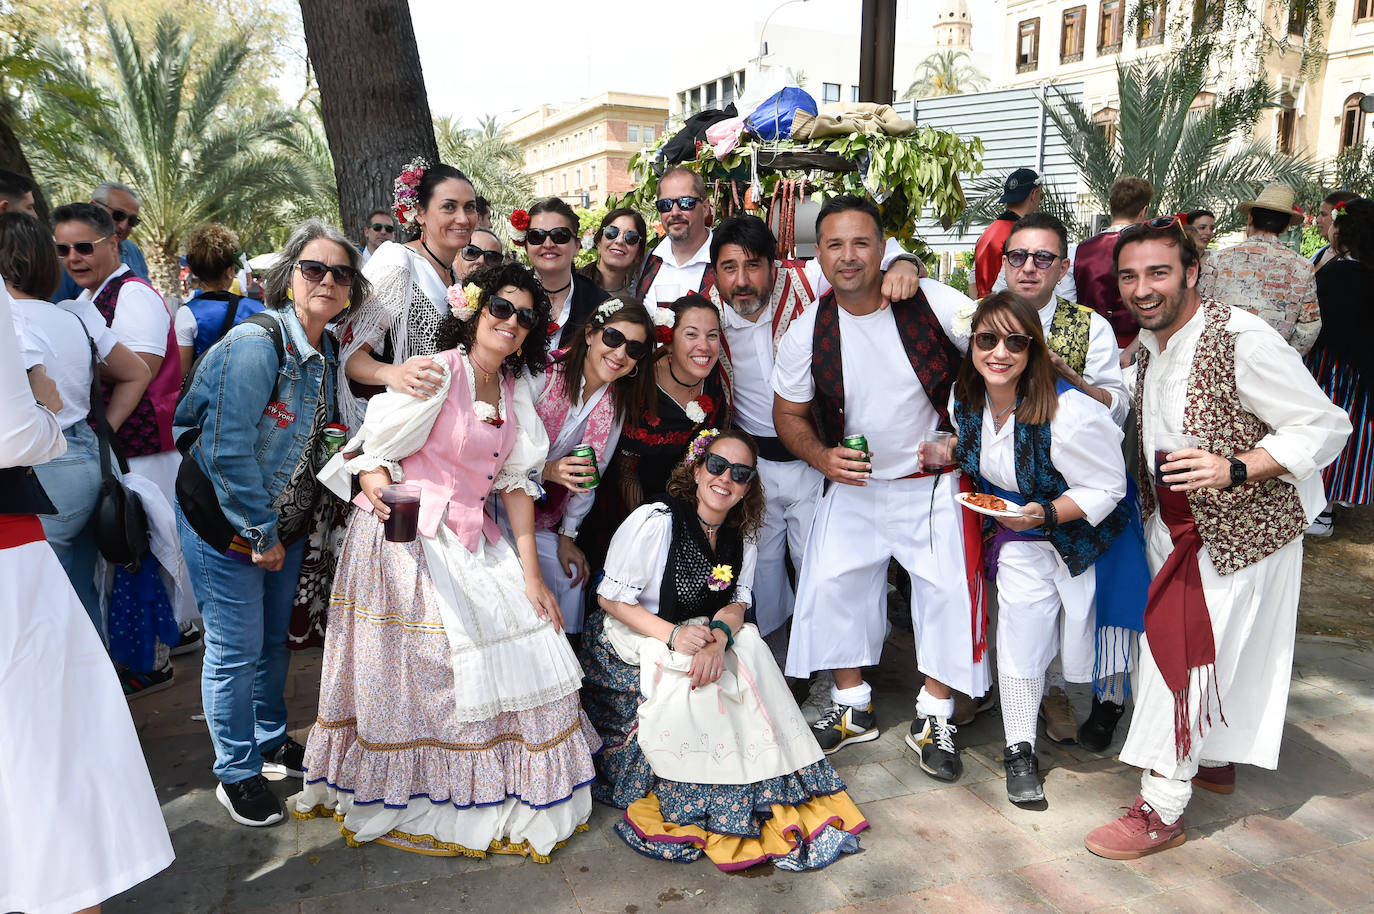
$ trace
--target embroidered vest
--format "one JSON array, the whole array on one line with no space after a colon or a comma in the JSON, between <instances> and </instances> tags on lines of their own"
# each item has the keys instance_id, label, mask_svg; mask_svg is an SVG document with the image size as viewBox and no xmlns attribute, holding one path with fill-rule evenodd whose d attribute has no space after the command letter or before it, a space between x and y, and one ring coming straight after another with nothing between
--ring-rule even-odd
<instances>
[{"instance_id":1,"label":"embroidered vest","mask_svg":"<svg viewBox=\"0 0 1374 914\"><path fill-rule=\"evenodd\" d=\"M145 456L171 450L176 446L172 434L172 419L182 382L179 352L176 341L174 322L169 322L168 335L162 363L136 407L115 435L119 448L126 457ZM117 309L120 290L128 283L142 284L153 290L149 282L129 271L108 281L92 302L108 325L112 325ZM113 382L103 382L102 387L104 399L107 406L114 387Z\"/></svg>"},{"instance_id":2,"label":"embroidered vest","mask_svg":"<svg viewBox=\"0 0 1374 914\"><path fill-rule=\"evenodd\" d=\"M1089 347L1092 309L1076 304L1059 297L1053 317L1047 342L1050 349L1061 357L1077 374L1082 375L1085 370Z\"/></svg>"},{"instance_id":3,"label":"embroidered vest","mask_svg":"<svg viewBox=\"0 0 1374 914\"><path fill-rule=\"evenodd\" d=\"M1276 477L1260 481L1249 481L1231 490L1200 489L1187 494L1198 531L1217 570L1222 576L1252 565L1302 535L1308 524L1295 486ZM1199 437L1202 450L1228 457L1250 450L1271 430L1261 419L1243 409L1237 390L1235 367L1235 334L1225 330L1232 308L1222 302L1203 300L1202 305L1204 325L1191 365L1182 432ZM1138 375L1133 397L1137 418L1137 477L1147 483L1140 487L1142 515L1146 520L1158 509L1144 447L1143 398L1150 360L1148 350L1142 347L1138 359Z\"/></svg>"},{"instance_id":4,"label":"embroidered vest","mask_svg":"<svg viewBox=\"0 0 1374 914\"><path fill-rule=\"evenodd\" d=\"M557 441L572 406L564 392L564 365L555 361L545 372L543 388L534 405L537 413L544 425L550 442ZM606 391L590 412L583 435L583 442L593 447L599 466L607 457L605 450L615 423L615 408L613 391ZM560 484L550 484L545 487L545 497L535 503L535 529L540 530L554 530L560 523L572 492Z\"/></svg>"},{"instance_id":5,"label":"embroidered vest","mask_svg":"<svg viewBox=\"0 0 1374 914\"><path fill-rule=\"evenodd\" d=\"M1074 277L1080 304L1089 307L1105 318L1111 326L1121 347L1128 345L1138 333L1139 326L1121 299L1114 261L1114 249L1118 236L1117 232L1104 232L1080 243L1074 254Z\"/></svg>"},{"instance_id":6,"label":"embroidered vest","mask_svg":"<svg viewBox=\"0 0 1374 914\"><path fill-rule=\"evenodd\" d=\"M1017 422L1014 429L1014 460L1018 490L1027 500L1043 504L1063 494L1070 487L1051 461L1052 425L1048 422L1033 425ZM1095 527L1085 519L1065 522L1044 535L1064 560L1072 575L1077 576L1090 567L1101 557L1130 522L1132 504L1124 497L1108 517ZM955 401L954 419L958 429L956 460L968 478L978 481L980 490L988 492L989 486L981 474L981 451L984 410L973 411L961 401ZM1076 388L1059 378L1056 391L1061 395L1067 390ZM985 522L985 529L991 529L993 522L989 517Z\"/></svg>"},{"instance_id":7,"label":"embroidered vest","mask_svg":"<svg viewBox=\"0 0 1374 914\"><path fill-rule=\"evenodd\" d=\"M891 305L898 333L911 365L939 418L938 428L951 429L947 408L952 387L962 356L946 334L923 293L919 289L914 297ZM839 309L832 290L819 300L813 336L812 373L816 391L814 408L819 430L827 446L837 446L844 436L844 382L841 349Z\"/></svg>"},{"instance_id":8,"label":"embroidered vest","mask_svg":"<svg viewBox=\"0 0 1374 914\"><path fill-rule=\"evenodd\" d=\"M636 288L636 295L642 302L663 264L663 259L655 254L650 254L645 259ZM706 294L708 289L714 289L715 283L715 271L713 265L707 265L697 291Z\"/></svg>"}]
</instances>

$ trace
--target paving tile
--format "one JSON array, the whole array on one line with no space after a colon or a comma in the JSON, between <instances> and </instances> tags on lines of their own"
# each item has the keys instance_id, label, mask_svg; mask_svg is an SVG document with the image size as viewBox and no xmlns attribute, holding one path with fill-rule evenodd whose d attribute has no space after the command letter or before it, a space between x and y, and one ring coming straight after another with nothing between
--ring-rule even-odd
<instances>
[{"instance_id":1,"label":"paving tile","mask_svg":"<svg viewBox=\"0 0 1374 914\"><path fill-rule=\"evenodd\" d=\"M1339 845L1374 837L1374 790L1345 797L1314 797L1292 811L1289 818Z\"/></svg>"},{"instance_id":2,"label":"paving tile","mask_svg":"<svg viewBox=\"0 0 1374 914\"><path fill-rule=\"evenodd\" d=\"M1153 883L1122 862L1101 859L1085 851L1075 856L1016 869L1016 875L1036 890L1057 909L1074 914L1099 910L1112 905L1136 900L1157 894L1158 890Z\"/></svg>"},{"instance_id":3,"label":"paving tile","mask_svg":"<svg viewBox=\"0 0 1374 914\"><path fill-rule=\"evenodd\" d=\"M478 858L462 856L442 856L413 853L373 842L356 851L362 854L362 871L364 887L369 889L384 886L394 886L408 883L455 876L490 867L490 858Z\"/></svg>"},{"instance_id":4,"label":"paving tile","mask_svg":"<svg viewBox=\"0 0 1374 914\"><path fill-rule=\"evenodd\" d=\"M1266 769L1244 765L1238 766L1236 792L1222 798L1226 806L1237 810L1236 814L1298 805L1320 795L1344 795L1374 788L1374 778L1353 769L1342 760L1334 758L1304 744L1294 743L1282 747L1278 769ZM1194 790L1195 797L1205 791Z\"/></svg>"},{"instance_id":5,"label":"paving tile","mask_svg":"<svg viewBox=\"0 0 1374 914\"><path fill-rule=\"evenodd\" d=\"M1167 890L1213 881L1223 876L1250 868L1252 864L1213 838L1190 833L1181 849L1151 855L1126 864L1134 871L1162 889Z\"/></svg>"},{"instance_id":6,"label":"paving tile","mask_svg":"<svg viewBox=\"0 0 1374 914\"><path fill-rule=\"evenodd\" d=\"M1275 914L1287 914L1292 911L1304 914L1321 914L1337 910L1333 905L1274 873L1265 869L1250 869L1222 878L1222 882L1265 911Z\"/></svg>"},{"instance_id":7,"label":"paving tile","mask_svg":"<svg viewBox=\"0 0 1374 914\"><path fill-rule=\"evenodd\" d=\"M1319 834L1283 816L1269 813L1262 813L1243 817L1213 833L1212 838L1233 852L1258 866L1266 866L1291 857L1331 847L1333 843Z\"/></svg>"},{"instance_id":8,"label":"paving tile","mask_svg":"<svg viewBox=\"0 0 1374 914\"><path fill-rule=\"evenodd\" d=\"M1056 911L1055 907L1044 896L1028 883L1010 872L930 888L906 895L855 906L856 910L868 914L887 912L898 914L914 911L930 912L934 914L966 914L971 911Z\"/></svg>"},{"instance_id":9,"label":"paving tile","mask_svg":"<svg viewBox=\"0 0 1374 914\"><path fill-rule=\"evenodd\" d=\"M1298 729L1310 737L1323 753L1342 760L1351 767L1365 775L1374 777L1374 710L1355 712L1305 721L1297 725Z\"/></svg>"},{"instance_id":10,"label":"paving tile","mask_svg":"<svg viewBox=\"0 0 1374 914\"><path fill-rule=\"evenodd\" d=\"M242 864L230 868L226 906L232 911L265 901L300 900L346 891L354 892L363 890L363 856L360 849L341 845L337 847L256 864Z\"/></svg>"},{"instance_id":11,"label":"paving tile","mask_svg":"<svg viewBox=\"0 0 1374 914\"><path fill-rule=\"evenodd\" d=\"M1365 903L1374 895L1374 874L1369 865L1369 849L1362 855L1358 844L1281 861L1270 868L1272 873L1314 896L1322 898L1340 911L1358 904ZM1373 846L1374 842L1365 842Z\"/></svg>"},{"instance_id":12,"label":"paving tile","mask_svg":"<svg viewBox=\"0 0 1374 914\"><path fill-rule=\"evenodd\" d=\"M302 914L421 914L468 910L536 912L543 914L574 914L581 911L557 864L531 864L517 868L491 868L458 875L343 894L326 895L306 900L301 905Z\"/></svg>"},{"instance_id":13,"label":"paving tile","mask_svg":"<svg viewBox=\"0 0 1374 914\"><path fill-rule=\"evenodd\" d=\"M1220 911L1229 914L1262 914L1265 909L1256 904L1231 885L1219 880L1210 880L1149 897L1121 907L1121 911L1131 914L1215 914ZM1165 857L1170 855L1165 853L1154 856Z\"/></svg>"},{"instance_id":14,"label":"paving tile","mask_svg":"<svg viewBox=\"0 0 1374 914\"><path fill-rule=\"evenodd\" d=\"M202 912L216 912L222 910L228 887L228 867L193 866L191 861L177 859L167 868L154 877L104 902L101 910L107 914L195 914Z\"/></svg>"},{"instance_id":15,"label":"paving tile","mask_svg":"<svg viewBox=\"0 0 1374 914\"><path fill-rule=\"evenodd\" d=\"M897 796L907 795L911 792L905 783L888 770L887 765L900 765L901 762L878 763L872 762L866 764L838 766L836 770L845 783L848 794L853 802L860 805Z\"/></svg>"},{"instance_id":16,"label":"paving tile","mask_svg":"<svg viewBox=\"0 0 1374 914\"><path fill-rule=\"evenodd\" d=\"M164 815L178 860L191 868L228 866L253 863L296 854L300 850L297 821L288 815L280 824L263 828L249 828L233 822L210 788L191 792L163 805ZM271 788L281 797L283 792L278 786Z\"/></svg>"}]
</instances>

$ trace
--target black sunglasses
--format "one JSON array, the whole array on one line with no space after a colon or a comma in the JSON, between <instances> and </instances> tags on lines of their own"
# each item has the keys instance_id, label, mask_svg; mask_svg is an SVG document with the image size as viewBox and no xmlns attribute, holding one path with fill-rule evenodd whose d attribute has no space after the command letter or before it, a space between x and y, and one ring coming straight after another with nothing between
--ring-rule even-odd
<instances>
[{"instance_id":1,"label":"black sunglasses","mask_svg":"<svg viewBox=\"0 0 1374 914\"><path fill-rule=\"evenodd\" d=\"M376 223L372 223L370 227L372 231L376 232L393 233L395 230L395 226L391 224Z\"/></svg>"},{"instance_id":2,"label":"black sunglasses","mask_svg":"<svg viewBox=\"0 0 1374 914\"><path fill-rule=\"evenodd\" d=\"M529 229L525 233L526 243L537 247L543 244L546 238L550 238L556 245L563 245L571 242L575 236L571 229L564 227L557 227L551 230Z\"/></svg>"},{"instance_id":3,"label":"black sunglasses","mask_svg":"<svg viewBox=\"0 0 1374 914\"><path fill-rule=\"evenodd\" d=\"M675 204L685 212L689 212L695 209L702 198L688 195L675 198L666 198L656 200L656 209L661 214L666 214L670 212Z\"/></svg>"},{"instance_id":4,"label":"black sunglasses","mask_svg":"<svg viewBox=\"0 0 1374 914\"><path fill-rule=\"evenodd\" d=\"M1186 234L1183 230L1186 220L1186 214L1176 214L1169 216L1161 216L1148 220L1132 224L1122 229L1118 237L1129 239L1141 234L1147 229L1163 230L1177 225L1180 234Z\"/></svg>"},{"instance_id":5,"label":"black sunglasses","mask_svg":"<svg viewBox=\"0 0 1374 914\"><path fill-rule=\"evenodd\" d=\"M486 266L497 266L505 259L502 251L487 251L474 244L470 244L465 246L459 251L463 260L469 262L475 262L480 258Z\"/></svg>"},{"instance_id":6,"label":"black sunglasses","mask_svg":"<svg viewBox=\"0 0 1374 914\"><path fill-rule=\"evenodd\" d=\"M739 484L747 484L753 481L757 473L756 468L745 464L732 463L718 453L708 452L705 458L704 465L707 472L712 476L720 476L728 470L731 480Z\"/></svg>"},{"instance_id":7,"label":"black sunglasses","mask_svg":"<svg viewBox=\"0 0 1374 914\"><path fill-rule=\"evenodd\" d=\"M130 229L137 227L141 222L140 216L136 214L130 214L123 210L114 208L103 202L99 201L92 201L104 208L110 213L112 220L116 223L127 221Z\"/></svg>"},{"instance_id":8,"label":"black sunglasses","mask_svg":"<svg viewBox=\"0 0 1374 914\"><path fill-rule=\"evenodd\" d=\"M624 243L631 246L636 245L642 240L643 235L635 229L624 230L623 237ZM621 230L616 226L610 225L603 228L602 232L603 238L610 240L614 240L622 235Z\"/></svg>"},{"instance_id":9,"label":"black sunglasses","mask_svg":"<svg viewBox=\"0 0 1374 914\"><path fill-rule=\"evenodd\" d=\"M96 245L106 240L109 236L104 236L93 241L89 241L77 242L70 245L63 243L55 243L57 253L60 259L66 259L72 251L84 256L89 256L93 255Z\"/></svg>"},{"instance_id":10,"label":"black sunglasses","mask_svg":"<svg viewBox=\"0 0 1374 914\"><path fill-rule=\"evenodd\" d=\"M1024 353L1029 347L1031 339L1028 335L1017 333L1011 333L1004 336L990 331L981 331L974 334L972 338L976 346L982 351L989 352L995 349L999 343L1004 341L1008 351L1015 354Z\"/></svg>"},{"instance_id":11,"label":"black sunglasses","mask_svg":"<svg viewBox=\"0 0 1374 914\"><path fill-rule=\"evenodd\" d=\"M1012 267L1019 268L1025 264L1027 259L1031 259L1036 267L1043 270L1049 269L1056 260L1060 259L1060 255L1044 250L1029 252L1023 249L1015 249L1005 252L1004 256Z\"/></svg>"},{"instance_id":12,"label":"black sunglasses","mask_svg":"<svg viewBox=\"0 0 1374 914\"><path fill-rule=\"evenodd\" d=\"M301 274L307 281L316 283L322 282L327 272L332 275L336 284L342 286L352 286L358 274L356 269L347 265L332 266L318 261L302 259L296 264Z\"/></svg>"},{"instance_id":13,"label":"black sunglasses","mask_svg":"<svg viewBox=\"0 0 1374 914\"><path fill-rule=\"evenodd\" d=\"M649 345L643 340L628 340L621 331L613 327L604 327L601 336L602 342L611 350L619 349L622 345L625 347L627 356L636 361L640 360L649 353Z\"/></svg>"},{"instance_id":14,"label":"black sunglasses","mask_svg":"<svg viewBox=\"0 0 1374 914\"><path fill-rule=\"evenodd\" d=\"M526 330L531 330L535 325L536 318L534 310L530 308L516 308L512 302L502 296L490 295L487 301L487 308L492 317L499 321L505 321L515 314L518 325Z\"/></svg>"}]
</instances>

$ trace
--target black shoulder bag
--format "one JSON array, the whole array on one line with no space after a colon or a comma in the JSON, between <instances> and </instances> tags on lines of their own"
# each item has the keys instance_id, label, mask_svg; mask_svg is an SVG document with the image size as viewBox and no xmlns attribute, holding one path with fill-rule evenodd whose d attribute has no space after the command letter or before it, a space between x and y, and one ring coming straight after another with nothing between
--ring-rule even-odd
<instances>
[{"instance_id":1,"label":"black shoulder bag","mask_svg":"<svg viewBox=\"0 0 1374 914\"><path fill-rule=\"evenodd\" d=\"M113 435L107 421L96 347L82 321L77 317L90 348L92 381L90 408L98 441L101 481L96 507L91 520L93 534L100 554L109 562L123 566L131 572L137 572L149 548L148 522L143 508L136 495L130 493L113 470L110 458ZM128 465L123 455L116 452L121 472L128 473Z\"/></svg>"}]
</instances>

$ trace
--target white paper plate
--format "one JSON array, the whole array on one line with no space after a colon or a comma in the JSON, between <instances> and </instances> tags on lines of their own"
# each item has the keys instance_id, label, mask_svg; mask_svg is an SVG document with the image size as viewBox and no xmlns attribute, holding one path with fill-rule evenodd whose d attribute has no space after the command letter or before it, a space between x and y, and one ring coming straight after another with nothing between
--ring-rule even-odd
<instances>
[{"instance_id":1,"label":"white paper plate","mask_svg":"<svg viewBox=\"0 0 1374 914\"><path fill-rule=\"evenodd\" d=\"M955 497L957 501L965 508L977 513L993 517L1018 517L1022 515L1021 506L1006 500L1009 507L1009 510L995 510L982 507L971 503L967 500L973 493L958 492Z\"/></svg>"}]
</instances>

